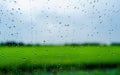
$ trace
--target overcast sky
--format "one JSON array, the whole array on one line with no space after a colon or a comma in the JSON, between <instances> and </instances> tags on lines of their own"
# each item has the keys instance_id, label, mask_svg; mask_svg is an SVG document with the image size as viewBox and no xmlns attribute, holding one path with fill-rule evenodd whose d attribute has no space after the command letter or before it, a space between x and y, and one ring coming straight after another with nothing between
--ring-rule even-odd
<instances>
[{"instance_id":1,"label":"overcast sky","mask_svg":"<svg viewBox=\"0 0 120 75\"><path fill-rule=\"evenodd\" d=\"M26 43L45 43L53 44L72 43L78 43L91 42L108 43L108 44L112 42L120 42L120 0L0 0L0 40L1 42L8 41L20 41Z\"/></svg>"}]
</instances>

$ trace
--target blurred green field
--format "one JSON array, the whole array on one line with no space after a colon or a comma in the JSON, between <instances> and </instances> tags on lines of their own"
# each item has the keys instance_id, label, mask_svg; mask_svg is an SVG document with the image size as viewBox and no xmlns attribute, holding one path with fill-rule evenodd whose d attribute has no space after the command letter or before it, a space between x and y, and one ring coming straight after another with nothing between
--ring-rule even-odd
<instances>
[{"instance_id":1,"label":"blurred green field","mask_svg":"<svg viewBox=\"0 0 120 75\"><path fill-rule=\"evenodd\" d=\"M11 69L17 70L21 68L21 69L26 70L28 69L36 71L34 70L36 69L40 71L41 69L44 70L40 72L44 72L46 68L54 68L54 70L58 70L57 68L59 67L60 71L61 70L65 71L63 70L70 68L68 71L69 72L62 72L58 75L69 75L71 69L72 67L73 71L75 71L75 67L82 67L88 65L95 65L103 64L107 65L112 64L120 64L120 47L118 46L43 46L23 47L7 47L3 46L5 47L0 47L0 70L2 71L6 70L11 71ZM74 75L77 74L85 73L85 74L82 75L86 75L86 73L86 72L81 72L77 71L79 72L73 72ZM103 71L101 72L95 72L96 73L100 74L98 75L104 75L100 73L107 73ZM109 71L110 75L116 75L116 70L114 74L111 74L111 70L110 73ZM50 73L48 74L42 74L45 75L51 75ZM62 69L60 68L59 66L63 67L62 68ZM117 72L119 73L119 69ZM94 73L94 72L92 72L90 73ZM36 73L35 71L34 73ZM30 69L31 68L33 69Z\"/></svg>"},{"instance_id":2,"label":"blurred green field","mask_svg":"<svg viewBox=\"0 0 120 75\"><path fill-rule=\"evenodd\" d=\"M100 46L102 47L96 46L73 46L75 47L69 46L41 46L39 47L0 47L0 68L7 67L13 67L13 68L17 67L21 65L36 65L40 66L45 65L47 66L52 65L75 65L92 64L109 64L120 63L120 47L118 46Z\"/></svg>"}]
</instances>

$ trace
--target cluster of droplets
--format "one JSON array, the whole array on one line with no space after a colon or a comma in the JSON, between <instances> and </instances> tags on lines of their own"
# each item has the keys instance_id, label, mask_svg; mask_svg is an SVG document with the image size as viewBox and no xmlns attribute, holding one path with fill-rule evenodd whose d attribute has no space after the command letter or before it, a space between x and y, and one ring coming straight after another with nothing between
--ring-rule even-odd
<instances>
[{"instance_id":1,"label":"cluster of droplets","mask_svg":"<svg viewBox=\"0 0 120 75\"><path fill-rule=\"evenodd\" d=\"M7 3L10 4L10 3L17 4L17 1L13 1L15 0L11 1L4 0L0 2L4 4L0 4L0 8L1 6L0 11L0 23L1 29L0 34L3 35L1 36L6 35L6 37L9 37L5 39L9 41L8 38L11 37L16 37L16 40L18 35L19 34L19 30L20 30L17 26L17 24L21 24L22 26L22 19L21 19L18 17L16 16L21 16L22 14L21 9L19 6L18 8L14 7L7 7L6 3L7 5ZM19 29L18 30L18 31L15 30ZM6 30L6 32L3 31Z\"/></svg>"},{"instance_id":2,"label":"cluster of droplets","mask_svg":"<svg viewBox=\"0 0 120 75\"><path fill-rule=\"evenodd\" d=\"M59 37L62 41L63 39L71 37L68 35L72 34L77 33L75 34L76 36L78 32L79 33L84 33L83 30L91 28L91 31L85 33L87 37L87 39L90 39L92 36L92 38L96 36L102 36L103 32L101 31L100 26L101 28L106 27L110 27L105 29L106 31L109 36L110 41L112 38L110 37L113 33L115 31L113 27L115 27L114 26L110 24L114 21L113 20L111 16L113 14L118 14L120 11L120 10L113 2L111 5L111 3L107 1L93 0L88 0L84 1L82 0L78 0L76 1L76 5L74 4L73 6L73 2L75 1L66 1L66 5L64 6L59 6L59 5L54 7L54 8L63 9L65 10L61 10L60 14L63 14L61 15L57 14L59 13L53 12L49 14L48 12L50 12L54 9L50 6L46 6L49 4L52 3L52 0L47 0L46 4L44 4L45 6L43 6L45 10L38 11L39 14L41 14L39 17L38 21L40 21L40 23L46 25L46 27L52 25L50 24L54 24L53 27L57 31L56 33L61 34L59 35L53 35ZM15 6L18 2L14 0L12 1L3 0L3 2L4 4L1 4L0 13L1 18L0 19L0 23L1 25L5 25L8 29L8 30L12 30L11 31L9 36L13 36L14 38L14 34L16 37L19 33L20 28L15 24L19 24L23 25L23 22L19 17L22 16L24 12L22 11L21 7L10 7L10 9L2 9L5 8L5 2L12 3L13 3ZM34 36L37 31L36 28L37 24L36 26L32 21L34 20L34 16L31 16L34 14L31 14L33 9L31 8L29 13L31 17L31 25L32 25L30 29L33 36ZM45 30L40 29L39 32L44 34L44 30L45 31L50 34L53 34L56 32L54 30L50 30L53 28L46 28ZM43 39L41 43L45 44L48 41L45 39ZM82 22L82 17L85 21L88 18L89 20L90 21ZM72 15L67 11L71 10L72 11ZM18 32L14 31L15 29L19 29ZM71 38L73 39L70 40L74 42L75 39ZM36 0L32 0L31 3L33 2ZM74 21L75 18L78 21ZM2 31L0 31L0 34L2 34ZM103 6L101 6L101 2L102 4ZM101 8L104 6L105 8ZM43 20L43 22L41 21L39 20ZM66 33L65 35L62 33ZM108 22L108 23L105 22L109 21ZM77 14L78 16L75 15ZM83 18L86 17L87 17L87 18ZM108 20L105 19L107 18ZM95 21L93 20L96 19ZM100 6L100 10L99 8ZM101 27L102 26L104 27ZM32 43L32 40L31 41Z\"/></svg>"}]
</instances>

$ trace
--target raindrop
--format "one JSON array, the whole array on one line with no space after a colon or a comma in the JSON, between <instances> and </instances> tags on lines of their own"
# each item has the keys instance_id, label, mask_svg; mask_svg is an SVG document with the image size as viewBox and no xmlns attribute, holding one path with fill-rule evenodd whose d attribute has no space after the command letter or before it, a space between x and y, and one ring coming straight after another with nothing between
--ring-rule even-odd
<instances>
[{"instance_id":1,"label":"raindrop","mask_svg":"<svg viewBox=\"0 0 120 75\"><path fill-rule=\"evenodd\" d=\"M20 8L17 9L20 10Z\"/></svg>"},{"instance_id":2,"label":"raindrop","mask_svg":"<svg viewBox=\"0 0 120 75\"><path fill-rule=\"evenodd\" d=\"M20 14L22 14L21 11Z\"/></svg>"},{"instance_id":3,"label":"raindrop","mask_svg":"<svg viewBox=\"0 0 120 75\"><path fill-rule=\"evenodd\" d=\"M99 16L100 19L102 16Z\"/></svg>"},{"instance_id":4,"label":"raindrop","mask_svg":"<svg viewBox=\"0 0 120 75\"><path fill-rule=\"evenodd\" d=\"M93 28L96 29L96 27Z\"/></svg>"},{"instance_id":5,"label":"raindrop","mask_svg":"<svg viewBox=\"0 0 120 75\"><path fill-rule=\"evenodd\" d=\"M13 15L12 11L10 14Z\"/></svg>"},{"instance_id":6,"label":"raindrop","mask_svg":"<svg viewBox=\"0 0 120 75\"><path fill-rule=\"evenodd\" d=\"M95 8L95 5L93 5L93 8Z\"/></svg>"},{"instance_id":7,"label":"raindrop","mask_svg":"<svg viewBox=\"0 0 120 75\"><path fill-rule=\"evenodd\" d=\"M94 0L94 4L96 1L97 0Z\"/></svg>"},{"instance_id":8,"label":"raindrop","mask_svg":"<svg viewBox=\"0 0 120 75\"><path fill-rule=\"evenodd\" d=\"M11 26L7 27L10 29L11 29Z\"/></svg>"},{"instance_id":9,"label":"raindrop","mask_svg":"<svg viewBox=\"0 0 120 75\"><path fill-rule=\"evenodd\" d=\"M91 36L94 36L92 33Z\"/></svg>"},{"instance_id":10,"label":"raindrop","mask_svg":"<svg viewBox=\"0 0 120 75\"><path fill-rule=\"evenodd\" d=\"M108 33L111 34L111 32Z\"/></svg>"},{"instance_id":11,"label":"raindrop","mask_svg":"<svg viewBox=\"0 0 120 75\"><path fill-rule=\"evenodd\" d=\"M102 24L102 21L99 23Z\"/></svg>"},{"instance_id":12,"label":"raindrop","mask_svg":"<svg viewBox=\"0 0 120 75\"><path fill-rule=\"evenodd\" d=\"M11 21L14 22L14 20Z\"/></svg>"},{"instance_id":13,"label":"raindrop","mask_svg":"<svg viewBox=\"0 0 120 75\"><path fill-rule=\"evenodd\" d=\"M13 27L15 28L17 26L14 25Z\"/></svg>"},{"instance_id":14,"label":"raindrop","mask_svg":"<svg viewBox=\"0 0 120 75\"><path fill-rule=\"evenodd\" d=\"M65 24L65 26L69 26L69 24Z\"/></svg>"},{"instance_id":15,"label":"raindrop","mask_svg":"<svg viewBox=\"0 0 120 75\"><path fill-rule=\"evenodd\" d=\"M107 5L108 5L108 3L104 4Z\"/></svg>"},{"instance_id":16,"label":"raindrop","mask_svg":"<svg viewBox=\"0 0 120 75\"><path fill-rule=\"evenodd\" d=\"M75 5L74 9L78 8L76 7Z\"/></svg>"},{"instance_id":17,"label":"raindrop","mask_svg":"<svg viewBox=\"0 0 120 75\"><path fill-rule=\"evenodd\" d=\"M69 19L71 16L68 16Z\"/></svg>"},{"instance_id":18,"label":"raindrop","mask_svg":"<svg viewBox=\"0 0 120 75\"><path fill-rule=\"evenodd\" d=\"M31 29L34 29L34 27L31 27Z\"/></svg>"},{"instance_id":19,"label":"raindrop","mask_svg":"<svg viewBox=\"0 0 120 75\"><path fill-rule=\"evenodd\" d=\"M20 20L20 24L22 21L23 20Z\"/></svg>"},{"instance_id":20,"label":"raindrop","mask_svg":"<svg viewBox=\"0 0 120 75\"><path fill-rule=\"evenodd\" d=\"M111 6L114 8L114 5Z\"/></svg>"},{"instance_id":21,"label":"raindrop","mask_svg":"<svg viewBox=\"0 0 120 75\"><path fill-rule=\"evenodd\" d=\"M14 8L11 9L14 10Z\"/></svg>"},{"instance_id":22,"label":"raindrop","mask_svg":"<svg viewBox=\"0 0 120 75\"><path fill-rule=\"evenodd\" d=\"M27 58L22 58L25 59Z\"/></svg>"},{"instance_id":23,"label":"raindrop","mask_svg":"<svg viewBox=\"0 0 120 75\"><path fill-rule=\"evenodd\" d=\"M14 1L14 3L17 3L17 1Z\"/></svg>"},{"instance_id":24,"label":"raindrop","mask_svg":"<svg viewBox=\"0 0 120 75\"><path fill-rule=\"evenodd\" d=\"M59 36L62 38L63 38L63 36Z\"/></svg>"},{"instance_id":25,"label":"raindrop","mask_svg":"<svg viewBox=\"0 0 120 75\"><path fill-rule=\"evenodd\" d=\"M48 52L48 50L45 51Z\"/></svg>"},{"instance_id":26,"label":"raindrop","mask_svg":"<svg viewBox=\"0 0 120 75\"><path fill-rule=\"evenodd\" d=\"M62 24L62 22L59 22L59 24Z\"/></svg>"},{"instance_id":27,"label":"raindrop","mask_svg":"<svg viewBox=\"0 0 120 75\"><path fill-rule=\"evenodd\" d=\"M11 35L13 36L13 32Z\"/></svg>"},{"instance_id":28,"label":"raindrop","mask_svg":"<svg viewBox=\"0 0 120 75\"><path fill-rule=\"evenodd\" d=\"M43 40L44 43L47 41Z\"/></svg>"},{"instance_id":29,"label":"raindrop","mask_svg":"<svg viewBox=\"0 0 120 75\"><path fill-rule=\"evenodd\" d=\"M92 4L92 2L88 3L91 4Z\"/></svg>"},{"instance_id":30,"label":"raindrop","mask_svg":"<svg viewBox=\"0 0 120 75\"><path fill-rule=\"evenodd\" d=\"M115 56L115 53L112 53L112 56Z\"/></svg>"},{"instance_id":31,"label":"raindrop","mask_svg":"<svg viewBox=\"0 0 120 75\"><path fill-rule=\"evenodd\" d=\"M98 34L99 34L99 32L95 32Z\"/></svg>"}]
</instances>

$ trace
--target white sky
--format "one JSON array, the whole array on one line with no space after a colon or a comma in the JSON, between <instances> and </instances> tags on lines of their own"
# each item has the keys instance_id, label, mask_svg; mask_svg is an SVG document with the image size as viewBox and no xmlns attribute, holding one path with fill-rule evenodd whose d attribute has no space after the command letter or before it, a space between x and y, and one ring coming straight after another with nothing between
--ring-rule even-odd
<instances>
[{"instance_id":1,"label":"white sky","mask_svg":"<svg viewBox=\"0 0 120 75\"><path fill-rule=\"evenodd\" d=\"M119 35L120 29L120 21L119 23L120 15L120 9L119 4L120 6L120 1L118 0L15 0L0 0L0 22L1 20L0 27L0 41L12 41L12 40L25 42L26 43L43 43L44 39L46 42L44 43L53 43L51 44L60 43L74 43L93 42L107 43L114 42L120 42L120 33Z\"/></svg>"}]
</instances>

